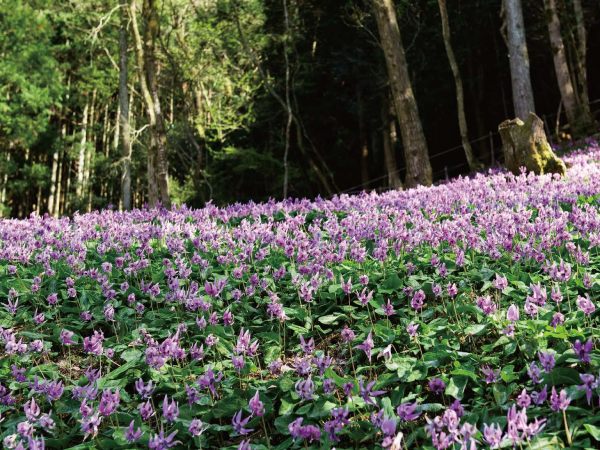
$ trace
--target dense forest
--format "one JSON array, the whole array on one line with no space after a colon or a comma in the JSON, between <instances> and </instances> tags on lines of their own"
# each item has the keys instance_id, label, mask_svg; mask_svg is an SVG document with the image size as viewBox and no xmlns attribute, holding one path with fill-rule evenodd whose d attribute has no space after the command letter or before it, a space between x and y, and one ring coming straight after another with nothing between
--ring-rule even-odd
<instances>
[{"instance_id":1,"label":"dense forest","mask_svg":"<svg viewBox=\"0 0 600 450\"><path fill-rule=\"evenodd\" d=\"M600 108L600 39L600 4L595 0L257 0L1 0L0 9L0 200L3 216L24 217L33 212L59 215L110 207L128 209L149 204L201 206L210 201L218 204L268 198L330 196L340 193L416 186L493 165L500 154L499 122L534 111L545 121L546 131L553 143L594 133Z\"/></svg>"}]
</instances>

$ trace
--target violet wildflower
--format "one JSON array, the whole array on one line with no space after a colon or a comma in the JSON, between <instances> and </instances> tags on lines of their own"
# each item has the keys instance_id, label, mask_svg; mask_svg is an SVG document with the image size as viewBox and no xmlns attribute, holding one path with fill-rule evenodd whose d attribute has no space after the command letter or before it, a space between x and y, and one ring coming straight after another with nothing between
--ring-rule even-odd
<instances>
[{"instance_id":1,"label":"violet wildflower","mask_svg":"<svg viewBox=\"0 0 600 450\"><path fill-rule=\"evenodd\" d=\"M190 424L188 428L188 430L191 435L196 437L201 435L207 428L207 426L199 419L193 419Z\"/></svg>"},{"instance_id":2,"label":"violet wildflower","mask_svg":"<svg viewBox=\"0 0 600 450\"><path fill-rule=\"evenodd\" d=\"M72 345L75 343L72 339L74 332L64 329L60 332L60 340L63 345Z\"/></svg>"},{"instance_id":3,"label":"violet wildflower","mask_svg":"<svg viewBox=\"0 0 600 450\"><path fill-rule=\"evenodd\" d=\"M83 347L85 352L93 354L100 356L103 352L103 348L102 343L104 339L104 335L102 331L99 332L95 330L93 336L89 337L85 337L83 343Z\"/></svg>"},{"instance_id":4,"label":"violet wildflower","mask_svg":"<svg viewBox=\"0 0 600 450\"><path fill-rule=\"evenodd\" d=\"M514 304L512 304L508 307L506 318L511 322L515 322L519 320L520 315L518 306Z\"/></svg>"},{"instance_id":5,"label":"violet wildflower","mask_svg":"<svg viewBox=\"0 0 600 450\"><path fill-rule=\"evenodd\" d=\"M151 403L148 399L145 403L141 403L138 405L138 409L142 418L144 421L148 421L155 413L155 412Z\"/></svg>"},{"instance_id":6,"label":"violet wildflower","mask_svg":"<svg viewBox=\"0 0 600 450\"><path fill-rule=\"evenodd\" d=\"M580 361L584 363L590 363L590 355L593 345L592 339L588 339L584 345L578 339L573 345L573 349Z\"/></svg>"},{"instance_id":7,"label":"violet wildflower","mask_svg":"<svg viewBox=\"0 0 600 450\"><path fill-rule=\"evenodd\" d=\"M364 342L360 344L355 347L357 348L364 351L370 363L371 361L371 352L374 347L374 342L372 336L372 332L370 331L367 337Z\"/></svg>"},{"instance_id":8,"label":"violet wildflower","mask_svg":"<svg viewBox=\"0 0 600 450\"><path fill-rule=\"evenodd\" d=\"M494 281L493 284L496 289L500 291L502 291L507 288L508 284L508 282L507 278L498 274L497 273Z\"/></svg>"},{"instance_id":9,"label":"violet wildflower","mask_svg":"<svg viewBox=\"0 0 600 450\"><path fill-rule=\"evenodd\" d=\"M249 407L253 416L263 416L265 412L265 408L263 402L261 402L259 397L259 393L260 392L256 391L254 396L250 399L249 403Z\"/></svg>"},{"instance_id":10,"label":"violet wildflower","mask_svg":"<svg viewBox=\"0 0 600 450\"><path fill-rule=\"evenodd\" d=\"M448 296L452 298L456 296L458 293L458 289L455 283L449 283L446 288Z\"/></svg>"},{"instance_id":11,"label":"violet wildflower","mask_svg":"<svg viewBox=\"0 0 600 450\"><path fill-rule=\"evenodd\" d=\"M583 314L588 315L588 316L594 312L596 308L595 307L594 303L590 300L588 296L585 297L579 296L576 302L579 309L585 313Z\"/></svg>"},{"instance_id":12,"label":"violet wildflower","mask_svg":"<svg viewBox=\"0 0 600 450\"><path fill-rule=\"evenodd\" d=\"M590 374L580 374L579 377L583 384L576 386L580 390L585 390L586 394L586 399L589 406L591 404L592 396L592 388L595 387L595 383L596 379L594 375Z\"/></svg>"},{"instance_id":13,"label":"violet wildflower","mask_svg":"<svg viewBox=\"0 0 600 450\"><path fill-rule=\"evenodd\" d=\"M308 341L307 343L304 338L301 334L300 337L300 345L302 350L305 354L309 354L313 353L315 346L314 338L311 337Z\"/></svg>"},{"instance_id":14,"label":"violet wildflower","mask_svg":"<svg viewBox=\"0 0 600 450\"><path fill-rule=\"evenodd\" d=\"M38 417L39 416L41 412L40 408L35 401L35 398L31 398L30 402L25 403L24 408L23 408L27 419L31 422L36 422Z\"/></svg>"},{"instance_id":15,"label":"violet wildflower","mask_svg":"<svg viewBox=\"0 0 600 450\"><path fill-rule=\"evenodd\" d=\"M93 317L91 313L88 311L82 311L80 314L80 318L85 322L87 322L91 321Z\"/></svg>"},{"instance_id":16,"label":"violet wildflower","mask_svg":"<svg viewBox=\"0 0 600 450\"><path fill-rule=\"evenodd\" d=\"M234 416L232 420L232 425L236 433L240 435L244 435L248 434L254 430L245 428L252 416L249 416L243 420L242 415L242 410L239 410Z\"/></svg>"},{"instance_id":17,"label":"violet wildflower","mask_svg":"<svg viewBox=\"0 0 600 450\"><path fill-rule=\"evenodd\" d=\"M336 385L334 380L330 378L327 378L323 380L323 391L325 394L329 394L335 391Z\"/></svg>"},{"instance_id":18,"label":"violet wildflower","mask_svg":"<svg viewBox=\"0 0 600 450\"><path fill-rule=\"evenodd\" d=\"M81 422L81 429L87 439L90 435L93 439L97 436L102 418L98 412L88 417L84 417Z\"/></svg>"},{"instance_id":19,"label":"violet wildflower","mask_svg":"<svg viewBox=\"0 0 600 450\"><path fill-rule=\"evenodd\" d=\"M518 406L522 408L526 408L530 406L531 402L531 398L527 392L525 388L524 388L521 393L517 398L517 402Z\"/></svg>"},{"instance_id":20,"label":"violet wildflower","mask_svg":"<svg viewBox=\"0 0 600 450\"><path fill-rule=\"evenodd\" d=\"M169 424L175 421L179 415L178 403L176 403L174 399L169 403L168 395L165 395L163 400L162 409L162 414L165 419Z\"/></svg>"},{"instance_id":21,"label":"violet wildflower","mask_svg":"<svg viewBox=\"0 0 600 450\"><path fill-rule=\"evenodd\" d=\"M434 378L429 381L428 386L430 391L435 394L440 394L445 391L446 386L443 380L439 378Z\"/></svg>"},{"instance_id":22,"label":"violet wildflower","mask_svg":"<svg viewBox=\"0 0 600 450\"><path fill-rule=\"evenodd\" d=\"M493 424L489 426L485 423L484 426L483 433L485 442L489 445L491 449L498 449L502 441L503 433L502 428L497 424Z\"/></svg>"},{"instance_id":23,"label":"violet wildflower","mask_svg":"<svg viewBox=\"0 0 600 450\"><path fill-rule=\"evenodd\" d=\"M138 394L143 398L141 399L147 399L151 397L153 392L155 388L151 379L146 386L146 383L145 385L142 379L141 378L135 381L135 387Z\"/></svg>"},{"instance_id":24,"label":"violet wildflower","mask_svg":"<svg viewBox=\"0 0 600 450\"><path fill-rule=\"evenodd\" d=\"M148 445L149 450L165 450L175 446L181 443L180 441L174 441L174 438L178 431L177 429L167 436L166 437L162 428L159 433L155 435L149 440Z\"/></svg>"},{"instance_id":25,"label":"violet wildflower","mask_svg":"<svg viewBox=\"0 0 600 450\"><path fill-rule=\"evenodd\" d=\"M295 383L295 390L299 397L304 400L312 400L314 391L314 384L310 376L305 380L300 380Z\"/></svg>"},{"instance_id":26,"label":"violet wildflower","mask_svg":"<svg viewBox=\"0 0 600 450\"><path fill-rule=\"evenodd\" d=\"M365 386L362 378L359 382L359 393L361 397L365 402L367 404L376 405L372 398L383 395L387 392L383 390L372 391L372 389L377 381L371 381Z\"/></svg>"},{"instance_id":27,"label":"violet wildflower","mask_svg":"<svg viewBox=\"0 0 600 450\"><path fill-rule=\"evenodd\" d=\"M407 325L406 330L409 335L411 338L415 338L418 334L417 330L418 330L419 325L414 323L415 322L412 322Z\"/></svg>"},{"instance_id":28,"label":"violet wildflower","mask_svg":"<svg viewBox=\"0 0 600 450\"><path fill-rule=\"evenodd\" d=\"M543 369L547 372L551 372L555 365L555 358L553 354L549 352L539 352L538 355L540 363Z\"/></svg>"},{"instance_id":29,"label":"violet wildflower","mask_svg":"<svg viewBox=\"0 0 600 450\"><path fill-rule=\"evenodd\" d=\"M558 325L562 325L564 323L565 319L563 314L559 312L556 312L553 316L550 324L551 324L552 327L556 329Z\"/></svg>"},{"instance_id":30,"label":"violet wildflower","mask_svg":"<svg viewBox=\"0 0 600 450\"><path fill-rule=\"evenodd\" d=\"M544 385L543 390L542 388L539 392L535 391L532 391L530 396L532 400L535 405L541 405L546 402L547 396L547 385Z\"/></svg>"},{"instance_id":31,"label":"violet wildflower","mask_svg":"<svg viewBox=\"0 0 600 450\"><path fill-rule=\"evenodd\" d=\"M345 325L343 329L340 334L342 339L345 343L349 343L353 341L355 339L355 335L354 331L353 331Z\"/></svg>"},{"instance_id":32,"label":"violet wildflower","mask_svg":"<svg viewBox=\"0 0 600 450\"><path fill-rule=\"evenodd\" d=\"M134 421L133 419L130 423L130 424L125 433L125 439L130 443L132 443L138 441L140 437L141 437L143 433L141 427L136 430L134 428Z\"/></svg>"},{"instance_id":33,"label":"violet wildflower","mask_svg":"<svg viewBox=\"0 0 600 450\"><path fill-rule=\"evenodd\" d=\"M411 300L411 307L416 310L422 309L424 305L424 301L426 297L426 296L423 290L417 290L419 291L415 292Z\"/></svg>"},{"instance_id":34,"label":"violet wildflower","mask_svg":"<svg viewBox=\"0 0 600 450\"><path fill-rule=\"evenodd\" d=\"M43 415L39 418L38 423L39 427L44 430L47 431L53 430L55 427L55 423L53 419L51 418L49 414L41 414Z\"/></svg>"},{"instance_id":35,"label":"violet wildflower","mask_svg":"<svg viewBox=\"0 0 600 450\"><path fill-rule=\"evenodd\" d=\"M554 412L561 410L563 411L567 409L571 401L567 394L566 390L562 389L558 395L554 386L551 392L550 400L550 404L551 408Z\"/></svg>"},{"instance_id":36,"label":"violet wildflower","mask_svg":"<svg viewBox=\"0 0 600 450\"><path fill-rule=\"evenodd\" d=\"M532 362L529 367L528 366L527 372L530 378L534 384L539 384L541 381L541 372L539 368L535 362Z\"/></svg>"},{"instance_id":37,"label":"violet wildflower","mask_svg":"<svg viewBox=\"0 0 600 450\"><path fill-rule=\"evenodd\" d=\"M118 387L113 393L110 388L103 391L101 399L98 408L99 413L104 416L108 416L115 412L120 402L120 395Z\"/></svg>"},{"instance_id":38,"label":"violet wildflower","mask_svg":"<svg viewBox=\"0 0 600 450\"><path fill-rule=\"evenodd\" d=\"M421 414L416 412L417 406L417 402L413 403L405 403L401 404L397 407L396 411L401 421L413 421L417 419Z\"/></svg>"},{"instance_id":39,"label":"violet wildflower","mask_svg":"<svg viewBox=\"0 0 600 450\"><path fill-rule=\"evenodd\" d=\"M12 366L11 364L11 371L12 375L16 382L25 382L26 380L25 371L27 370L24 368L20 368L17 366L13 364Z\"/></svg>"}]
</instances>

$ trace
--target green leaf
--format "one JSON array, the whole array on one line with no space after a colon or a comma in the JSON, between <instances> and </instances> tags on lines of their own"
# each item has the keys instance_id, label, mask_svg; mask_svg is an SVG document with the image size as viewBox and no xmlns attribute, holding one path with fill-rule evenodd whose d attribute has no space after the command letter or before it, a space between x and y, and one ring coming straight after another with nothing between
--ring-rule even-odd
<instances>
[{"instance_id":1,"label":"green leaf","mask_svg":"<svg viewBox=\"0 0 600 450\"><path fill-rule=\"evenodd\" d=\"M600 441L600 428L590 424L585 423L587 424L584 424L584 427L589 434L597 441Z\"/></svg>"},{"instance_id":2,"label":"green leaf","mask_svg":"<svg viewBox=\"0 0 600 450\"><path fill-rule=\"evenodd\" d=\"M142 353L140 350L134 349L128 349L121 353L121 358L127 362L133 362L138 361L141 359Z\"/></svg>"},{"instance_id":3,"label":"green leaf","mask_svg":"<svg viewBox=\"0 0 600 450\"><path fill-rule=\"evenodd\" d=\"M445 390L445 394L453 397L456 399L462 399L466 385L467 385L468 379L467 377L458 376L456 377L452 377L449 382Z\"/></svg>"}]
</instances>

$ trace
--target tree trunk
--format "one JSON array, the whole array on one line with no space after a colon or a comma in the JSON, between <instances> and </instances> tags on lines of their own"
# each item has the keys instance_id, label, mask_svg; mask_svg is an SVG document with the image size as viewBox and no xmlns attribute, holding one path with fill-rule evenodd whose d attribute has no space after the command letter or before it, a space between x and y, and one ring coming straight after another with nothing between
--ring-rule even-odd
<instances>
[{"instance_id":1,"label":"tree trunk","mask_svg":"<svg viewBox=\"0 0 600 450\"><path fill-rule=\"evenodd\" d=\"M546 137L543 120L531 112L525 122L518 118L502 122L498 128L501 137L506 167L515 174L519 174L521 167L525 167L528 172L533 172L537 174L554 173L565 175L566 167L563 161L555 155Z\"/></svg>"},{"instance_id":2,"label":"tree trunk","mask_svg":"<svg viewBox=\"0 0 600 450\"><path fill-rule=\"evenodd\" d=\"M387 175L388 187L392 189L402 189L402 184L397 166L395 151L397 139L397 134L395 124L395 116L393 107L388 100L387 93L383 98L381 110L381 120L383 125L382 134L382 138L384 157L385 167Z\"/></svg>"},{"instance_id":3,"label":"tree trunk","mask_svg":"<svg viewBox=\"0 0 600 450\"><path fill-rule=\"evenodd\" d=\"M361 175L361 182L364 189L368 188L369 178L369 173L368 169L369 151L367 141L367 137L363 109L363 103L360 88L358 85L356 91L356 96L358 113L359 147L359 156Z\"/></svg>"},{"instance_id":4,"label":"tree trunk","mask_svg":"<svg viewBox=\"0 0 600 450\"><path fill-rule=\"evenodd\" d=\"M82 196L83 191L84 177L84 168L86 151L87 139L88 112L89 106L89 100L86 100L86 103L84 107L83 114L81 133L81 137L79 149L77 172L77 181L76 194L78 198Z\"/></svg>"},{"instance_id":5,"label":"tree trunk","mask_svg":"<svg viewBox=\"0 0 600 450\"><path fill-rule=\"evenodd\" d=\"M136 0L132 0L130 4L130 11L137 58L140 83L150 127L150 143L147 162L148 194L150 207L156 207L159 203L168 209L171 205L168 189L168 169L166 155L167 147L166 130L159 100L158 83L156 75L156 66L155 43L159 30L158 17L154 0L144 0L143 14L144 22L144 38L142 42L137 25L136 8Z\"/></svg>"},{"instance_id":6,"label":"tree trunk","mask_svg":"<svg viewBox=\"0 0 600 450\"><path fill-rule=\"evenodd\" d=\"M572 134L576 131L578 126L578 120L577 105L575 93L569 72L564 45L560 28L560 23L557 11L555 0L544 0L547 18L547 23L553 58L556 76L561 96L562 101Z\"/></svg>"},{"instance_id":7,"label":"tree trunk","mask_svg":"<svg viewBox=\"0 0 600 450\"><path fill-rule=\"evenodd\" d=\"M48 211L50 215L55 215L55 203L58 204L58 198L56 194L57 186L59 162L59 148L60 147L56 146L52 154L51 178L50 183L50 191L48 199ZM63 129L65 126L63 123Z\"/></svg>"},{"instance_id":8,"label":"tree trunk","mask_svg":"<svg viewBox=\"0 0 600 450\"><path fill-rule=\"evenodd\" d=\"M432 172L426 142L418 112L418 108L411 85L400 32L397 21L395 8L392 0L372 0L381 43L385 57L389 81L394 105L399 122L404 150L406 167L406 178L405 183L408 188L419 184L428 185L432 184Z\"/></svg>"},{"instance_id":9,"label":"tree trunk","mask_svg":"<svg viewBox=\"0 0 600 450\"><path fill-rule=\"evenodd\" d=\"M580 119L583 131L589 131L594 128L594 120L591 113L589 103L587 76L587 66L586 62L587 54L587 40L584 17L584 13L581 4L581 0L573 0L573 6L575 14L577 38L577 44L575 54L576 62L574 71L576 75L575 77L577 93L578 94Z\"/></svg>"},{"instance_id":10,"label":"tree trunk","mask_svg":"<svg viewBox=\"0 0 600 450\"><path fill-rule=\"evenodd\" d=\"M123 210L131 210L131 157L132 151L130 134L129 111L128 72L128 58L127 54L128 46L127 23L128 22L127 5L127 0L120 0L121 8L121 20L119 32L119 114L118 121L120 132L122 155L121 197Z\"/></svg>"},{"instance_id":11,"label":"tree trunk","mask_svg":"<svg viewBox=\"0 0 600 450\"><path fill-rule=\"evenodd\" d=\"M442 25L443 38L446 52L453 75L455 84L458 115L459 126L462 144L469 167L471 171L479 170L481 165L474 156L468 135L468 130L465 112L464 101L464 93L462 80L458 66L451 43L451 36L447 11L446 4L446 0L438 0Z\"/></svg>"},{"instance_id":12,"label":"tree trunk","mask_svg":"<svg viewBox=\"0 0 600 450\"><path fill-rule=\"evenodd\" d=\"M530 76L529 60L527 48L525 31L522 11L521 0L504 0L504 4L506 17L507 35L511 76L514 110L517 117L524 121L527 118L530 112L535 112L534 99Z\"/></svg>"}]
</instances>

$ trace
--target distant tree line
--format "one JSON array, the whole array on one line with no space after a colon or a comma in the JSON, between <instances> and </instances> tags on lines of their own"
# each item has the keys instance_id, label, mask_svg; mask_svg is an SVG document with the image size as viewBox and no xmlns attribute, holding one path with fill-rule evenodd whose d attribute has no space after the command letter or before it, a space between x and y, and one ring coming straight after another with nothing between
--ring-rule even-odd
<instances>
[{"instance_id":1,"label":"distant tree line","mask_svg":"<svg viewBox=\"0 0 600 450\"><path fill-rule=\"evenodd\" d=\"M598 127L589 100L600 96L600 61L591 55L600 53L600 4L594 0L239 0L5 0L0 3L0 202L1 215L23 217L33 212L60 215L108 207L127 209L149 205L224 203L254 199L331 195L353 188L398 188L429 184L448 173L447 166L462 166L450 174L478 170L492 163L497 138L472 140L486 135L506 118L524 117L531 111L548 117L547 131L559 130L575 137L594 133ZM441 158L435 157L453 146L457 148Z\"/></svg>"}]
</instances>

